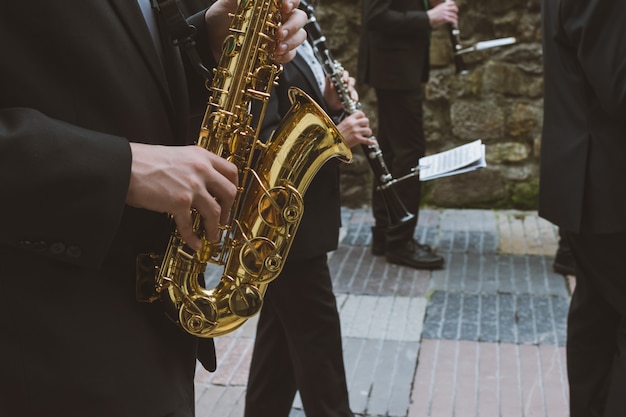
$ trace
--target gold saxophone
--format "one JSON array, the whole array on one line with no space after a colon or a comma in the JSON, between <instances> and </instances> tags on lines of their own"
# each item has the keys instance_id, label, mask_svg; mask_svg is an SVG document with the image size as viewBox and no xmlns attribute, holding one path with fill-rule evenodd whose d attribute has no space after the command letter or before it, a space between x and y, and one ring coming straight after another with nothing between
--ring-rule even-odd
<instances>
[{"instance_id":1,"label":"gold saxophone","mask_svg":"<svg viewBox=\"0 0 626 417\"><path fill-rule=\"evenodd\" d=\"M290 89L291 108L267 143L260 142L258 136L271 88L275 84L282 67L273 63L272 55L277 41L276 32L280 25L280 0L240 0L230 27L230 34L224 41L222 54L209 89L211 94L202 124L197 145L229 160L238 166L240 184L228 224L220 226L219 242L213 244L204 238L201 217L192 209L193 228L201 238L204 247L196 253L186 245L176 229L172 234L164 256L152 254L138 258L137 294L140 301L163 300L167 315L189 333L204 338L219 336L233 331L261 309L266 287L281 271L303 214L303 196L312 179L324 163L335 156L348 163L352 157L350 150L334 124L321 108L303 92L294 88ZM220 282L212 289L204 288L202 276L209 262L225 267ZM262 108L256 116L250 113L252 100L259 100Z\"/></svg>"}]
</instances>

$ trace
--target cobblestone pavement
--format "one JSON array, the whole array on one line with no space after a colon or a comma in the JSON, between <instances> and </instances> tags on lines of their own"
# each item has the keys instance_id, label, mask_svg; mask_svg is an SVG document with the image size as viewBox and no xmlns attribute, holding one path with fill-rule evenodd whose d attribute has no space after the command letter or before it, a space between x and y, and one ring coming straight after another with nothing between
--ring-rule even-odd
<instances>
[{"instance_id":1,"label":"cobblestone pavement","mask_svg":"<svg viewBox=\"0 0 626 417\"><path fill-rule=\"evenodd\" d=\"M352 409L360 417L568 417L568 400L564 348L567 311L573 279L553 273L551 267L557 244L557 229L533 212L477 210L421 210L416 237L420 242L429 244L446 258L445 269L430 272L390 264L370 253L372 217L368 208L343 210L343 226L339 249L330 254L329 261L341 317L346 369ZM256 322L254 317L235 332L217 339L218 371L209 373L198 367L196 379L197 417L241 417ZM300 401L296 398L290 417L305 417Z\"/></svg>"}]
</instances>

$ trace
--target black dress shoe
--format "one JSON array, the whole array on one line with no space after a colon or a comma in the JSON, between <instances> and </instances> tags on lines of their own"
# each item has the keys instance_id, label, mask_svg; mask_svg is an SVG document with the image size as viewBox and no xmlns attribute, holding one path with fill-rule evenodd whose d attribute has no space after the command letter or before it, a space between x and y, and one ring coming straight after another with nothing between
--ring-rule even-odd
<instances>
[{"instance_id":1,"label":"black dress shoe","mask_svg":"<svg viewBox=\"0 0 626 417\"><path fill-rule=\"evenodd\" d=\"M428 245L423 245L412 239L408 241L392 247L388 246L385 253L387 262L394 264L409 266L418 269L426 269L430 270L443 268L444 258L434 253Z\"/></svg>"}]
</instances>

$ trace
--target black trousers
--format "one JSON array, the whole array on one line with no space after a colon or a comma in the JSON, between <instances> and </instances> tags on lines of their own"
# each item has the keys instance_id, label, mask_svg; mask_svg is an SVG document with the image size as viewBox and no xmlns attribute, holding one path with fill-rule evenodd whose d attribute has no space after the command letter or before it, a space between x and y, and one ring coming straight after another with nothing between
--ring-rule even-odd
<instances>
[{"instance_id":1,"label":"black trousers","mask_svg":"<svg viewBox=\"0 0 626 417\"><path fill-rule=\"evenodd\" d=\"M399 90L376 90L378 105L378 132L376 136L386 164L394 178L400 178L409 173L418 165L418 159L425 155L426 144L423 128L423 88L407 91ZM415 176L394 185L396 192L408 211L415 215L414 221L403 224L397 227L389 228L388 216L382 194L374 189L372 197L373 214L375 219L375 228L379 230L385 230L387 243L394 243L408 240L412 238L417 224L418 213L421 200L421 185L419 178Z\"/></svg>"},{"instance_id":2,"label":"black trousers","mask_svg":"<svg viewBox=\"0 0 626 417\"><path fill-rule=\"evenodd\" d=\"M299 391L306 417L354 417L350 409L343 357L340 324L338 312L326 255L312 259L292 262L288 261L279 277L268 286L258 324L246 395L245 417L288 417L296 392Z\"/></svg>"},{"instance_id":3,"label":"black trousers","mask_svg":"<svg viewBox=\"0 0 626 417\"><path fill-rule=\"evenodd\" d=\"M572 298L568 318L567 351L567 362L570 391L570 417L626 417L626 265L623 260L626 255L626 233L601 235L575 234L568 232L566 235L576 261L576 285Z\"/></svg>"}]
</instances>

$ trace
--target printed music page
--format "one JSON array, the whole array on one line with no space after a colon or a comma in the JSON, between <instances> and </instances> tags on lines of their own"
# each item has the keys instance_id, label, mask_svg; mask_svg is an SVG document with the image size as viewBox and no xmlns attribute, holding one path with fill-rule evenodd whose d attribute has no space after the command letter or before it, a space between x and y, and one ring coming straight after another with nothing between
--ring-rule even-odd
<instances>
[{"instance_id":1,"label":"printed music page","mask_svg":"<svg viewBox=\"0 0 626 417\"><path fill-rule=\"evenodd\" d=\"M420 180L425 181L463 173L486 167L485 152L485 146L480 139L446 151L420 158L418 167L419 171Z\"/></svg>"}]
</instances>

